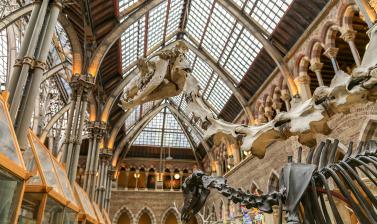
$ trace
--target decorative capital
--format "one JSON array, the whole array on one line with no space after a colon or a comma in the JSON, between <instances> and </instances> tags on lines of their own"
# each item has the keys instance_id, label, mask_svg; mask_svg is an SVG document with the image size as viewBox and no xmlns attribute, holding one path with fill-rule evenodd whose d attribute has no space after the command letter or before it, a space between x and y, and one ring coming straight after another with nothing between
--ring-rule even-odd
<instances>
[{"instance_id":1,"label":"decorative capital","mask_svg":"<svg viewBox=\"0 0 377 224\"><path fill-rule=\"evenodd\" d=\"M323 67L323 63L322 63L318 61L314 61L316 62L311 62L311 64L309 68L309 69L314 72L321 72L321 71Z\"/></svg>"},{"instance_id":2,"label":"decorative capital","mask_svg":"<svg viewBox=\"0 0 377 224\"><path fill-rule=\"evenodd\" d=\"M347 30L343 33L342 33L341 37L344 41L348 42L349 41L353 41L355 39L357 31L353 30Z\"/></svg>"},{"instance_id":3,"label":"decorative capital","mask_svg":"<svg viewBox=\"0 0 377 224\"><path fill-rule=\"evenodd\" d=\"M39 68L43 70L44 71L46 71L47 65L46 63L41 61L35 60L34 65L35 68Z\"/></svg>"},{"instance_id":4,"label":"decorative capital","mask_svg":"<svg viewBox=\"0 0 377 224\"><path fill-rule=\"evenodd\" d=\"M324 55L331 59L334 58L336 58L337 54L339 50L339 48L331 47L330 47L326 49L324 53Z\"/></svg>"},{"instance_id":5,"label":"decorative capital","mask_svg":"<svg viewBox=\"0 0 377 224\"><path fill-rule=\"evenodd\" d=\"M306 73L305 75L301 75L296 78L295 81L297 85L304 84L302 85L310 84L310 78Z\"/></svg>"}]
</instances>

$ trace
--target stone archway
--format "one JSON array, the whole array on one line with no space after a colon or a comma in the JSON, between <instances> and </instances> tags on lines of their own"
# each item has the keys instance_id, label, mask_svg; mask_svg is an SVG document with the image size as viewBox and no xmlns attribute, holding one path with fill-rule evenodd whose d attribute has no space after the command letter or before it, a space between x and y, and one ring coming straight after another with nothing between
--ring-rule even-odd
<instances>
[{"instance_id":1,"label":"stone archway","mask_svg":"<svg viewBox=\"0 0 377 224\"><path fill-rule=\"evenodd\" d=\"M128 224L126 220L127 220L126 216L128 216L129 222L129 224L134 224L135 220L133 215L130 211L126 206L122 206L115 214L112 221L112 224ZM119 221L122 221L122 223L119 223Z\"/></svg>"},{"instance_id":2,"label":"stone archway","mask_svg":"<svg viewBox=\"0 0 377 224\"><path fill-rule=\"evenodd\" d=\"M377 115L376 115L369 117L364 123L360 131L359 142L362 141L373 140L377 140Z\"/></svg>"},{"instance_id":3,"label":"stone archway","mask_svg":"<svg viewBox=\"0 0 377 224\"><path fill-rule=\"evenodd\" d=\"M157 224L155 215L154 214L152 210L148 207L145 207L139 211L136 216L134 220L134 224ZM147 218L149 218L149 221L147 221ZM146 214L147 216L147 217L145 216Z\"/></svg>"},{"instance_id":4,"label":"stone archway","mask_svg":"<svg viewBox=\"0 0 377 224\"><path fill-rule=\"evenodd\" d=\"M180 215L176 209L172 207L169 207L162 215L161 224L181 224Z\"/></svg>"}]
</instances>

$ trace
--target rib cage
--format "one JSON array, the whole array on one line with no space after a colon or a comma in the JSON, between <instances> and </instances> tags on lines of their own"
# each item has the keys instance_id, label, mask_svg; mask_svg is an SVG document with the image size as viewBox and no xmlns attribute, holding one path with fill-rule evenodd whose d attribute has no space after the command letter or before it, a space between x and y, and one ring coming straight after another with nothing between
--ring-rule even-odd
<instances>
[{"instance_id":1,"label":"rib cage","mask_svg":"<svg viewBox=\"0 0 377 224\"><path fill-rule=\"evenodd\" d=\"M360 223L377 223L377 200L367 182L373 187L377 187L377 141L361 142L354 151L350 142L347 152L341 160L336 159L339 140L320 142L317 148L309 151L305 163L302 163L302 148L298 148L298 159L293 163L289 157L289 162L282 170L280 178L284 183L280 184L279 192L273 192L262 195L254 195L229 186L224 178L204 175L202 171L197 171L184 181L184 189L185 203L182 210L182 221L186 221L201 209L209 193L209 189L213 188L235 203L239 203L249 208L254 207L271 214L273 205L279 205L279 223L282 223L284 210L286 222L291 224L296 223L322 224L335 223L340 224L345 223L345 219L339 212L339 202L343 203L353 211ZM295 169L306 169L310 174L306 181L295 173ZM288 189L299 182L302 188L302 193L293 186L294 192ZM285 177L287 169L292 174Z\"/></svg>"}]
</instances>

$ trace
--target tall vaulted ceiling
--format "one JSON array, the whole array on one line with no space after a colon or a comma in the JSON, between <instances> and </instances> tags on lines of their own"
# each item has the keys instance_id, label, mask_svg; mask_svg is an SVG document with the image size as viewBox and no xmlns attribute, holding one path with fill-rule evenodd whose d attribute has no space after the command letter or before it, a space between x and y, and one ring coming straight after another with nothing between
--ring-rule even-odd
<instances>
[{"instance_id":1,"label":"tall vaulted ceiling","mask_svg":"<svg viewBox=\"0 0 377 224\"><path fill-rule=\"evenodd\" d=\"M101 64L96 81L95 99L99 110L117 86L132 73L138 57L146 57L179 39L183 39L188 43L190 50L187 55L193 69L193 74L199 81L203 97L210 108L222 119L232 122L243 109L244 104L250 99L277 66L267 50L263 46L259 38L267 39L267 43L277 49L282 58L294 44L327 3L328 0L166 0L82 0L65 1L62 14L70 23L72 28L76 31L84 56L84 67L88 65L89 59L96 48L115 27L133 16L135 12L144 8L152 2L161 2L138 19L125 30L107 53ZM146 103L126 112L117 106L118 102L114 102L109 115L109 127L121 126L114 142L114 148L120 145L126 136L133 135L131 139L135 149L149 144L151 154L155 147L190 148L199 148L199 158L205 154L205 145L202 139L202 131L195 122L191 114L185 112L187 106L182 96L180 95L164 101ZM179 155L181 151L183 159L188 152L183 150L175 150ZM252 25L252 29L245 25L245 21ZM131 148L130 155L138 154ZM161 109L161 104L170 106ZM66 39L60 42L67 43ZM164 124L168 120L169 124Z\"/></svg>"}]
</instances>

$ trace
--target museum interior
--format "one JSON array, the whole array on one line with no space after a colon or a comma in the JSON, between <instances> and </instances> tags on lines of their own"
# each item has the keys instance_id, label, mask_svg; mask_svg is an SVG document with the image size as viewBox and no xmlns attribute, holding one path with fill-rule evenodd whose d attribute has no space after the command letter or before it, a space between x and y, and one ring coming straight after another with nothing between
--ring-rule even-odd
<instances>
[{"instance_id":1,"label":"museum interior","mask_svg":"<svg viewBox=\"0 0 377 224\"><path fill-rule=\"evenodd\" d=\"M360 224L377 223L377 0L0 0L0 224L74 224L211 224L217 223L262 224Z\"/></svg>"}]
</instances>

